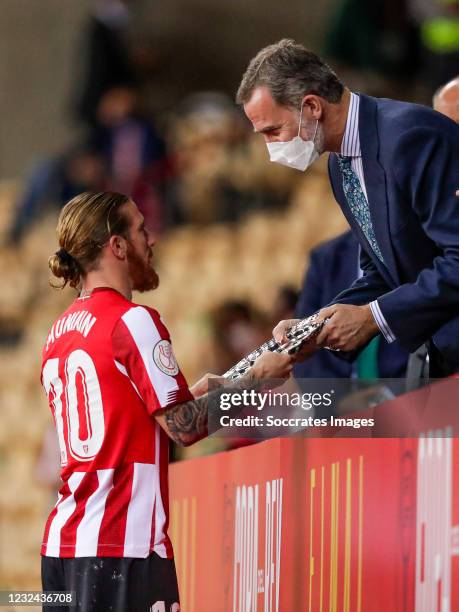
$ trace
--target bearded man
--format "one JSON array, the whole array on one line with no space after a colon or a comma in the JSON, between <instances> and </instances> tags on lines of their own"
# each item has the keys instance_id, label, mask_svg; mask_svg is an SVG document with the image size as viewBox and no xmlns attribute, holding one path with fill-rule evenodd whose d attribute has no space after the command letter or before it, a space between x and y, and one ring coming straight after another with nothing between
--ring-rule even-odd
<instances>
[{"instance_id":1,"label":"bearded man","mask_svg":"<svg viewBox=\"0 0 459 612\"><path fill-rule=\"evenodd\" d=\"M158 287L158 276L152 265L154 239L134 202L120 193L81 193L62 209L57 230L60 248L48 261L54 276L80 291L78 297L51 327L43 352L42 380L54 419L60 448L62 484L58 500L47 521L42 546L42 579L44 591L73 591L76 595L76 606L85 612L122 612L179 611L179 596L171 543L168 534L168 472L169 438L182 445L189 445L207 435L209 414L218 407L218 389L207 393L208 374L190 389L175 359L168 331L157 310L132 303L132 290L147 291ZM267 352L259 358L236 387L244 389L258 388L260 379L286 379L293 365L291 356ZM74 608L63 606L51 609L69 610Z\"/></svg>"}]
</instances>

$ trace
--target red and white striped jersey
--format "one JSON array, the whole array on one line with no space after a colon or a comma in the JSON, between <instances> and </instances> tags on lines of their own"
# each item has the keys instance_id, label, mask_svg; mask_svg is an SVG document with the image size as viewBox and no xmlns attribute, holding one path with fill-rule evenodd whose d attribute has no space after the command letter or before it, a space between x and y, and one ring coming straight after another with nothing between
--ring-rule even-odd
<instances>
[{"instance_id":1,"label":"red and white striped jersey","mask_svg":"<svg viewBox=\"0 0 459 612\"><path fill-rule=\"evenodd\" d=\"M62 468L61 477L63 482L57 502L46 523L42 551L42 555L58 557L103 556L145 558L153 551L164 558L173 556L171 544L167 535L168 517L168 468L169 438L152 416L157 410L190 400L192 396L173 354L168 331L155 310L132 303L116 291L108 288L97 288L87 297L78 298L51 328L43 352L42 383L48 395L59 441Z\"/></svg>"}]
</instances>

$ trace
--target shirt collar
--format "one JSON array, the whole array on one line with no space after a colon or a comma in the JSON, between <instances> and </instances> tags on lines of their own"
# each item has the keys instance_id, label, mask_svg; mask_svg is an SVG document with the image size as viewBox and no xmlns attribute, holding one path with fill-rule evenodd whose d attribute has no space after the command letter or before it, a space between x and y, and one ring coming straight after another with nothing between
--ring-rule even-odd
<instances>
[{"instance_id":1,"label":"shirt collar","mask_svg":"<svg viewBox=\"0 0 459 612\"><path fill-rule=\"evenodd\" d=\"M360 99L358 94L351 92L350 95L350 101L344 134L341 146L341 155L349 157L361 157L361 151L359 135L359 109Z\"/></svg>"}]
</instances>

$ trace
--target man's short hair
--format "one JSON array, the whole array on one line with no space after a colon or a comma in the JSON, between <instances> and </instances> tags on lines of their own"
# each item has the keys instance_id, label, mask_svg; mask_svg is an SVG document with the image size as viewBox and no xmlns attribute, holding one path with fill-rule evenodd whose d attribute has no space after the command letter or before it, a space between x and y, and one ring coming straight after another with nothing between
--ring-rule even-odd
<instances>
[{"instance_id":1,"label":"man's short hair","mask_svg":"<svg viewBox=\"0 0 459 612\"><path fill-rule=\"evenodd\" d=\"M239 86L236 98L237 103L243 105L249 101L255 88L264 86L269 89L275 102L281 105L293 108L299 108L304 96L308 94L314 94L323 98L330 103L336 103L340 101L344 90L344 86L332 69L314 53L291 39L283 39L278 42L264 48L251 60Z\"/></svg>"}]
</instances>

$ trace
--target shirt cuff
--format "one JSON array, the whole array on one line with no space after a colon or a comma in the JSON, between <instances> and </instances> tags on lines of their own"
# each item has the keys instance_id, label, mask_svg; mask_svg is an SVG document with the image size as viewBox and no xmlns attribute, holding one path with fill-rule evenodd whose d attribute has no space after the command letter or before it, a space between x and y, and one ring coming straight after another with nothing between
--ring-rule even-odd
<instances>
[{"instance_id":1,"label":"shirt cuff","mask_svg":"<svg viewBox=\"0 0 459 612\"><path fill-rule=\"evenodd\" d=\"M375 300L370 303L370 308L373 315L374 319L380 330L383 336L388 343L395 342L396 338L389 326L381 310L378 302Z\"/></svg>"}]
</instances>

